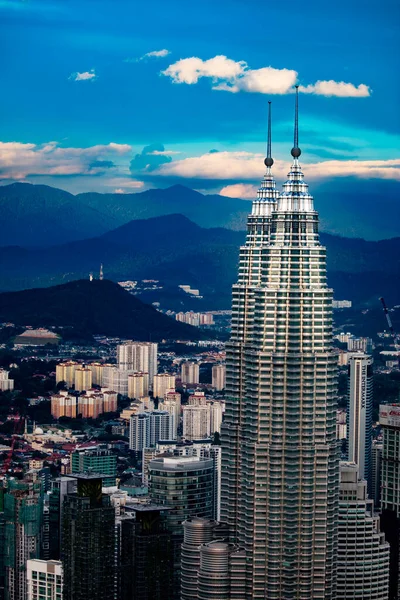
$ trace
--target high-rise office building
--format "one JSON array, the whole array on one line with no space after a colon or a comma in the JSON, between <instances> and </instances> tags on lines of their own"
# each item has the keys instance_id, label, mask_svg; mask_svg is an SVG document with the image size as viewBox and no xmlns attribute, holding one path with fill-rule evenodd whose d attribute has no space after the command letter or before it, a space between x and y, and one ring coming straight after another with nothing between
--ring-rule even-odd
<instances>
[{"instance_id":1,"label":"high-rise office building","mask_svg":"<svg viewBox=\"0 0 400 600\"><path fill-rule=\"evenodd\" d=\"M245 551L235 544L220 540L215 540L202 545L200 548L200 561L198 575L198 587L197 596L193 596L193 600L219 600L222 598L229 598L229 600L242 600L245 587L246 575L246 555Z\"/></svg>"},{"instance_id":2,"label":"high-rise office building","mask_svg":"<svg viewBox=\"0 0 400 600\"><path fill-rule=\"evenodd\" d=\"M97 447L99 448L87 449L78 449L71 453L71 470L72 474L76 473L89 472L99 473L103 476L102 481L103 487L116 486L117 462L117 456L104 447Z\"/></svg>"},{"instance_id":3,"label":"high-rise office building","mask_svg":"<svg viewBox=\"0 0 400 600\"><path fill-rule=\"evenodd\" d=\"M214 511L214 465L211 459L202 460L194 456L161 456L149 461L148 472L149 494L152 502L170 508L166 516L167 527L172 534L174 571L173 592L171 600L179 599L180 581L180 563L181 545L183 541L183 523L186 519L196 516L212 519Z\"/></svg>"},{"instance_id":4,"label":"high-rise office building","mask_svg":"<svg viewBox=\"0 0 400 600\"><path fill-rule=\"evenodd\" d=\"M128 397L132 399L139 399L149 395L149 374L147 373L138 372L128 375Z\"/></svg>"},{"instance_id":5,"label":"high-rise office building","mask_svg":"<svg viewBox=\"0 0 400 600\"><path fill-rule=\"evenodd\" d=\"M173 556L172 537L166 526L166 507L149 504L137 504L131 508L134 518L129 515L123 515L120 520L120 591L118 595L118 600L170 600L173 596Z\"/></svg>"},{"instance_id":6,"label":"high-rise office building","mask_svg":"<svg viewBox=\"0 0 400 600\"><path fill-rule=\"evenodd\" d=\"M63 512L64 500L67 495L75 493L77 483L75 479L63 476L51 480L51 489L48 494L49 520L49 558L58 560L61 556L62 524L63 520Z\"/></svg>"},{"instance_id":7,"label":"high-rise office building","mask_svg":"<svg viewBox=\"0 0 400 600\"><path fill-rule=\"evenodd\" d=\"M149 462L149 493L153 502L171 508L167 515L168 526L174 534L183 535L183 521L190 517L198 516L211 519L213 514L213 489L214 481L212 460L208 459L202 460L194 456L185 456L167 457L163 456L155 458Z\"/></svg>"},{"instance_id":8,"label":"high-rise office building","mask_svg":"<svg viewBox=\"0 0 400 600\"><path fill-rule=\"evenodd\" d=\"M163 410L141 413L136 415L132 415L130 419L130 428L129 435L130 441L129 445L130 449L140 453L144 448L153 447L160 440L171 440L176 439L175 428L175 419L173 414Z\"/></svg>"},{"instance_id":9,"label":"high-rise office building","mask_svg":"<svg viewBox=\"0 0 400 600\"><path fill-rule=\"evenodd\" d=\"M382 451L381 474L381 526L390 545L390 573L389 596L390 600L397 600L400 592L400 403L390 405L381 405L379 420L383 432Z\"/></svg>"},{"instance_id":10,"label":"high-rise office building","mask_svg":"<svg viewBox=\"0 0 400 600\"><path fill-rule=\"evenodd\" d=\"M27 600L63 600L63 573L61 561L53 560L46 560L32 559L27 561L26 569L27 579Z\"/></svg>"},{"instance_id":11,"label":"high-rise office building","mask_svg":"<svg viewBox=\"0 0 400 600\"><path fill-rule=\"evenodd\" d=\"M226 366L222 364L217 364L212 367L212 386L216 391L220 391L225 388L226 372Z\"/></svg>"},{"instance_id":12,"label":"high-rise office building","mask_svg":"<svg viewBox=\"0 0 400 600\"><path fill-rule=\"evenodd\" d=\"M74 476L77 480L77 494L66 494L63 507L63 525L61 551L64 573L64 593L63 600L110 600L114 598L116 580L115 557L115 508L111 505L109 496L102 494L102 481L100 476L95 474L80 474Z\"/></svg>"},{"instance_id":13,"label":"high-rise office building","mask_svg":"<svg viewBox=\"0 0 400 600\"><path fill-rule=\"evenodd\" d=\"M181 365L181 382L184 384L199 384L199 364L194 362L183 362Z\"/></svg>"},{"instance_id":14,"label":"high-rise office building","mask_svg":"<svg viewBox=\"0 0 400 600\"><path fill-rule=\"evenodd\" d=\"M226 410L221 430L222 450L222 482L221 517L232 527L232 540L246 550L247 577L242 599L295 599L332 600L335 596L338 483L338 463L336 433L337 358L332 341L332 290L326 286L326 250L319 242L317 213L299 164L299 157L296 96L295 142L292 154L294 160L282 193L278 195L271 172L270 134L266 161L267 171L248 220L247 240L240 250L238 282L233 286L231 339L226 346Z\"/></svg>"},{"instance_id":15,"label":"high-rise office building","mask_svg":"<svg viewBox=\"0 0 400 600\"><path fill-rule=\"evenodd\" d=\"M372 456L371 479L372 483L371 488L371 497L373 500L376 508L380 508L381 492L381 472L382 456L383 444L375 440L374 439L372 446Z\"/></svg>"},{"instance_id":16,"label":"high-rise office building","mask_svg":"<svg viewBox=\"0 0 400 600\"><path fill-rule=\"evenodd\" d=\"M352 600L359 598L366 600L387 600L389 587L389 545L385 540L384 534L380 530L380 523L379 516L375 514L373 500L368 499L367 490L367 484L365 480L359 480L358 466L353 463L340 463L340 480L338 528L337 565L338 572L336 600Z\"/></svg>"},{"instance_id":17,"label":"high-rise office building","mask_svg":"<svg viewBox=\"0 0 400 600\"><path fill-rule=\"evenodd\" d=\"M218 600L225 598L231 600L242 600L245 587L245 565L246 557L245 552L233 544L228 544L229 531L225 524L201 518L196 517L184 521L184 540L181 547L181 600Z\"/></svg>"},{"instance_id":18,"label":"high-rise office building","mask_svg":"<svg viewBox=\"0 0 400 600\"><path fill-rule=\"evenodd\" d=\"M158 374L153 377L153 388L152 390L154 398L160 398L160 399L164 398L167 392L171 391L175 391L175 376L167 373L161 373L163 374Z\"/></svg>"},{"instance_id":19,"label":"high-rise office building","mask_svg":"<svg viewBox=\"0 0 400 600\"><path fill-rule=\"evenodd\" d=\"M75 391L84 391L92 389L92 370L83 366L75 369L74 379Z\"/></svg>"},{"instance_id":20,"label":"high-rise office building","mask_svg":"<svg viewBox=\"0 0 400 600\"><path fill-rule=\"evenodd\" d=\"M373 398L373 382L372 365L373 361L371 357L361 353L352 355L349 359L348 368L348 396L347 419L347 444L348 460L358 465L360 478L366 480L368 485L368 493L371 494L372 489L372 420Z\"/></svg>"},{"instance_id":21,"label":"high-rise office building","mask_svg":"<svg viewBox=\"0 0 400 600\"><path fill-rule=\"evenodd\" d=\"M23 481L8 479L7 487L3 489L4 515L4 557L5 579L5 600L26 600L28 592L27 587L26 566L28 559L39 558L40 550L41 519L43 510L42 485L41 480L29 481L26 477Z\"/></svg>"},{"instance_id":22,"label":"high-rise office building","mask_svg":"<svg viewBox=\"0 0 400 600\"><path fill-rule=\"evenodd\" d=\"M125 370L139 372L144 372L149 374L149 381L152 382L155 374L156 376L158 370L157 363L158 344L150 342L140 342L128 341L123 344L117 346L117 358L119 367Z\"/></svg>"}]
</instances>

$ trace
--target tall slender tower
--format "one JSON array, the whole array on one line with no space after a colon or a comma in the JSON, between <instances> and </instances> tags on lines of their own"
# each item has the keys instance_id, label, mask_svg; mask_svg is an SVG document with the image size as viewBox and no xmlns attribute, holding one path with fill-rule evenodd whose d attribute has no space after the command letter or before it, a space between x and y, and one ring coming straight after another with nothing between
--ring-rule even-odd
<instances>
[{"instance_id":1,"label":"tall slender tower","mask_svg":"<svg viewBox=\"0 0 400 600\"><path fill-rule=\"evenodd\" d=\"M246 549L247 579L245 599L292 600L332 600L335 593L335 554L337 533L338 463L335 426L337 382L337 356L332 347L332 290L328 289L326 279L326 249L319 243L318 218L298 161L301 152L298 143L298 98L296 89L295 133L292 154L294 161L282 193L278 195L271 172L271 114L269 110L268 147L265 162L267 170L248 220L247 240L240 250L238 282L233 286L232 333L227 347L226 410L222 431L222 490L221 519L229 523L234 541Z\"/></svg>"}]
</instances>

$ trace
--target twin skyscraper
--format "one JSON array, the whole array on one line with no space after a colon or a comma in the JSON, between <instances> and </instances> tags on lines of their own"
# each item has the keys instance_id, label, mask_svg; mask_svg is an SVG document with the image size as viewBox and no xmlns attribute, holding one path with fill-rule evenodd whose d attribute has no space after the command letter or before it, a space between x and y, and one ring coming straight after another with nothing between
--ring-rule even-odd
<instances>
[{"instance_id":1,"label":"twin skyscraper","mask_svg":"<svg viewBox=\"0 0 400 600\"><path fill-rule=\"evenodd\" d=\"M267 169L248 219L246 243L240 249L238 282L233 286L232 333L227 346L226 411L222 429L222 491L221 517L230 527L232 540L246 551L246 587L242 599L295 600L329 600L335 598L336 576L337 513L339 493L338 458L335 426L337 402L337 357L332 338L332 290L328 288L326 273L326 250L319 242L318 217L298 160L301 154L298 142L298 92L296 88L295 129L292 166L282 192L278 192L272 174L273 160L271 154L271 113L269 109L268 148L265 163Z\"/></svg>"}]
</instances>

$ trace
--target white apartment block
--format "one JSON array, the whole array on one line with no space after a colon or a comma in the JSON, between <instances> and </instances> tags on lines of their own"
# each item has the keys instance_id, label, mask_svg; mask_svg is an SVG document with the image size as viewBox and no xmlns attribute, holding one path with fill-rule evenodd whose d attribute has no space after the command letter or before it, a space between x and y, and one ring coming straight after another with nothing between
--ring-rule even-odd
<instances>
[{"instance_id":1,"label":"white apartment block","mask_svg":"<svg viewBox=\"0 0 400 600\"><path fill-rule=\"evenodd\" d=\"M217 391L222 391L225 387L226 373L226 369L225 365L221 364L217 364L212 367L212 387Z\"/></svg>"},{"instance_id":2,"label":"white apartment block","mask_svg":"<svg viewBox=\"0 0 400 600\"><path fill-rule=\"evenodd\" d=\"M92 389L92 370L83 366L75 369L74 378L74 385L76 391L86 391Z\"/></svg>"},{"instance_id":3,"label":"white apartment block","mask_svg":"<svg viewBox=\"0 0 400 600\"><path fill-rule=\"evenodd\" d=\"M129 442L129 449L140 452L147 448L155 446L159 440L172 440L176 439L175 428L175 420L174 415L162 410L132 415L130 419Z\"/></svg>"},{"instance_id":4,"label":"white apartment block","mask_svg":"<svg viewBox=\"0 0 400 600\"><path fill-rule=\"evenodd\" d=\"M158 372L157 354L158 352L158 344L150 342L140 342L128 341L123 344L117 346L117 359L119 367L124 370L147 373L149 374L149 381L152 382L153 378Z\"/></svg>"},{"instance_id":5,"label":"white apartment block","mask_svg":"<svg viewBox=\"0 0 400 600\"><path fill-rule=\"evenodd\" d=\"M349 362L348 397L347 422L347 438L348 460L358 465L359 469L360 478L367 480L369 492L371 488L372 432L372 403L373 399L372 378L372 366L373 360L370 356L360 353L351 355Z\"/></svg>"},{"instance_id":6,"label":"white apartment block","mask_svg":"<svg viewBox=\"0 0 400 600\"><path fill-rule=\"evenodd\" d=\"M194 362L183 362L181 366L181 382L185 384L199 384L199 364Z\"/></svg>"},{"instance_id":7,"label":"white apartment block","mask_svg":"<svg viewBox=\"0 0 400 600\"><path fill-rule=\"evenodd\" d=\"M167 373L161 373L163 374L158 374L153 377L153 397L164 398L168 391L175 391L175 384L176 380L175 376Z\"/></svg>"},{"instance_id":8,"label":"white apartment block","mask_svg":"<svg viewBox=\"0 0 400 600\"><path fill-rule=\"evenodd\" d=\"M31 559L27 561L27 589L28 591L27 600L62 600L63 596L63 577L62 562L55 560L47 560Z\"/></svg>"},{"instance_id":9,"label":"white apartment block","mask_svg":"<svg viewBox=\"0 0 400 600\"><path fill-rule=\"evenodd\" d=\"M114 391L121 395L128 396L128 379L129 375L133 374L133 371L122 369L116 366L105 366L103 369L103 383L104 387Z\"/></svg>"},{"instance_id":10,"label":"white apartment block","mask_svg":"<svg viewBox=\"0 0 400 600\"><path fill-rule=\"evenodd\" d=\"M10 390L11 392L14 388L14 380L9 378L9 371L8 371L4 369L0 369L0 391L5 391Z\"/></svg>"},{"instance_id":11,"label":"white apartment block","mask_svg":"<svg viewBox=\"0 0 400 600\"><path fill-rule=\"evenodd\" d=\"M143 397L148 396L149 390L149 374L145 372L139 372L128 375L128 397L132 399L138 399Z\"/></svg>"}]
</instances>

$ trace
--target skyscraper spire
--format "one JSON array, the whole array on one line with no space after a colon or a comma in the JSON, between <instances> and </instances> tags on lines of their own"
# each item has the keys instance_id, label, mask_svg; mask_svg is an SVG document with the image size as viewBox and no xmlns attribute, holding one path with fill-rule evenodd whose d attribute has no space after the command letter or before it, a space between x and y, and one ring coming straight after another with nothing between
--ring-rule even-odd
<instances>
[{"instance_id":1,"label":"skyscraper spire","mask_svg":"<svg viewBox=\"0 0 400 600\"><path fill-rule=\"evenodd\" d=\"M271 101L269 101L268 104L268 127L267 148L267 155L264 161L264 163L269 169L273 164L274 162L271 155Z\"/></svg>"},{"instance_id":2,"label":"skyscraper spire","mask_svg":"<svg viewBox=\"0 0 400 600\"><path fill-rule=\"evenodd\" d=\"M298 91L299 85L295 86L296 90L295 111L294 135L294 145L291 151L291 154L295 159L300 157L301 153L301 149L299 148L298 141Z\"/></svg>"},{"instance_id":3,"label":"skyscraper spire","mask_svg":"<svg viewBox=\"0 0 400 600\"><path fill-rule=\"evenodd\" d=\"M304 177L298 159L301 154L301 150L298 144L299 137L298 130L298 86L296 86L295 107L294 138L294 145L291 151L291 154L294 160L288 175L288 179L283 186L283 190L279 197L277 210L281 212L291 211L310 212L314 212L313 199L308 190L308 185L304 181Z\"/></svg>"},{"instance_id":4,"label":"skyscraper spire","mask_svg":"<svg viewBox=\"0 0 400 600\"><path fill-rule=\"evenodd\" d=\"M271 116L271 101L268 102L268 123L267 146L267 155L264 161L266 167L266 172L257 193L257 200L253 202L252 215L270 216L271 212L275 209L278 195L278 190L276 190L276 184L271 172L271 168L274 163L274 161L271 155L271 141L272 137Z\"/></svg>"}]
</instances>

